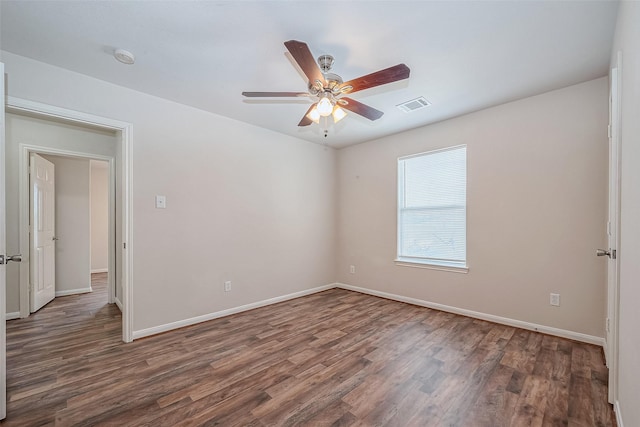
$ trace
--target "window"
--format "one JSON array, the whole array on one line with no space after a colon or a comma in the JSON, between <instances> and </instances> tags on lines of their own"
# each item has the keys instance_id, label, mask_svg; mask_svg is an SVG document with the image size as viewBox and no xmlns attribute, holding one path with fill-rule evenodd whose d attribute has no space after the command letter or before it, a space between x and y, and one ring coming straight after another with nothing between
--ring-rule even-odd
<instances>
[{"instance_id":1,"label":"window","mask_svg":"<svg viewBox=\"0 0 640 427\"><path fill-rule=\"evenodd\" d=\"M446 149L398 158L398 257L396 261L423 264L455 269L459 268L466 271L466 146L459 146Z\"/></svg>"}]
</instances>

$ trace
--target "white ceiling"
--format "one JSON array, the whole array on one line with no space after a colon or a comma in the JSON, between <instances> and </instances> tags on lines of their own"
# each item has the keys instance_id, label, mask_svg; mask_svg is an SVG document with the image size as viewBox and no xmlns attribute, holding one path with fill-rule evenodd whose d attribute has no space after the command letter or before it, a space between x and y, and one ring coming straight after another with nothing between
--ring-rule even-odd
<instances>
[{"instance_id":1,"label":"white ceiling","mask_svg":"<svg viewBox=\"0 0 640 427\"><path fill-rule=\"evenodd\" d=\"M607 75L617 9L616 1L211 1L0 1L1 24L0 47L4 50L295 137L341 147L385 136L498 104ZM373 123L352 113L337 125L330 124L328 138L323 138L323 128L315 124L301 129L297 125L311 103L307 100L243 99L241 91L306 91L306 84L287 57L283 42L292 39L306 42L314 55L331 54L336 58L333 70L346 81L403 62L411 69L410 79L353 94L353 98L385 112L385 116ZM401 112L396 105L423 95L433 105L411 113ZM129 66L118 63L111 54L116 47L135 53L136 65Z\"/></svg>"}]
</instances>

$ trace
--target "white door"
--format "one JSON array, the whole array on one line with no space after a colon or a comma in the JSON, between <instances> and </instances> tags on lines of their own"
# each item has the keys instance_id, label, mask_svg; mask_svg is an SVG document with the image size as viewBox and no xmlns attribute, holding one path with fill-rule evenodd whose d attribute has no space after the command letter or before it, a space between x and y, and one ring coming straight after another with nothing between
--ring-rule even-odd
<instances>
[{"instance_id":1,"label":"white door","mask_svg":"<svg viewBox=\"0 0 640 427\"><path fill-rule=\"evenodd\" d=\"M53 163L36 154L31 153L30 158L30 267L30 284L31 290L30 309L32 313L38 310L55 298L55 176Z\"/></svg>"},{"instance_id":2,"label":"white door","mask_svg":"<svg viewBox=\"0 0 640 427\"><path fill-rule=\"evenodd\" d=\"M619 85L620 59L617 67L612 69L610 76L610 96L609 145L609 217L607 230L608 238L608 246L607 313L606 326L605 330L607 363L609 370L609 402L612 403L616 401L617 383L618 377L617 373L618 325L618 305L619 301L618 262L617 250L619 223L619 173L620 157L619 134Z\"/></svg>"},{"instance_id":3,"label":"white door","mask_svg":"<svg viewBox=\"0 0 640 427\"><path fill-rule=\"evenodd\" d=\"M4 64L0 62L0 104L1 108L0 115L0 419L6 418L6 309L6 264L10 261L21 262L21 255L6 256L6 225L5 192L5 125Z\"/></svg>"},{"instance_id":4,"label":"white door","mask_svg":"<svg viewBox=\"0 0 640 427\"><path fill-rule=\"evenodd\" d=\"M0 378L0 419L6 418L6 273L5 256L6 252L5 229L6 222L5 213L5 144L4 137L5 133L4 82L4 64L0 62L0 100L2 98L0 116L0 255L2 255L2 262L0 266Z\"/></svg>"}]
</instances>

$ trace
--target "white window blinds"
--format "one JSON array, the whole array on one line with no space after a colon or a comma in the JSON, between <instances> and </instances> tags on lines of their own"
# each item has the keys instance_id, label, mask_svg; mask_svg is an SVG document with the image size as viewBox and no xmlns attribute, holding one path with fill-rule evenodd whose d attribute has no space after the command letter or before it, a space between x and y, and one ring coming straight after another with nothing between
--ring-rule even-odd
<instances>
[{"instance_id":1,"label":"white window blinds","mask_svg":"<svg viewBox=\"0 0 640 427\"><path fill-rule=\"evenodd\" d=\"M466 267L466 145L417 155L400 158L398 164L398 261L404 261L455 267Z\"/></svg>"}]
</instances>

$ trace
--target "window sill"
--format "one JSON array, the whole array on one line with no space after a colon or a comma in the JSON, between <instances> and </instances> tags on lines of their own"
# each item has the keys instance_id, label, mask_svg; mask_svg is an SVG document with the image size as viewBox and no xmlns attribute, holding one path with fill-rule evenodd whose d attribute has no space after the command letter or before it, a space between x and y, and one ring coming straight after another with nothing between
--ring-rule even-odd
<instances>
[{"instance_id":1,"label":"window sill","mask_svg":"<svg viewBox=\"0 0 640 427\"><path fill-rule=\"evenodd\" d=\"M445 271L457 273L467 274L469 270L468 266L460 267L461 266L443 265L430 263L418 262L401 258L393 260L397 266L430 269L435 270Z\"/></svg>"}]
</instances>

